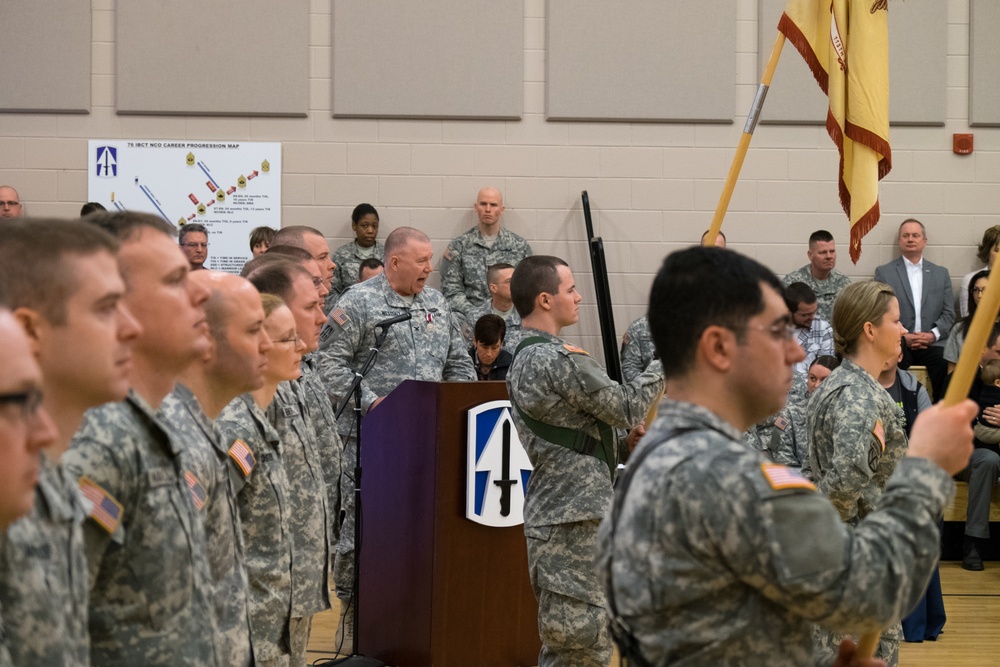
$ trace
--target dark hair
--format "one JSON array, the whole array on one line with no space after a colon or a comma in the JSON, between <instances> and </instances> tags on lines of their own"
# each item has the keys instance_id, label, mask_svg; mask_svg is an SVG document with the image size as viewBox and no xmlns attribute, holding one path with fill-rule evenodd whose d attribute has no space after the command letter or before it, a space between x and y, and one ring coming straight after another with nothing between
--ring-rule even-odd
<instances>
[{"instance_id":1,"label":"dark hair","mask_svg":"<svg viewBox=\"0 0 1000 667\"><path fill-rule=\"evenodd\" d=\"M987 338L985 346L989 348L993 347L1000 336L1000 323L994 323Z\"/></svg>"},{"instance_id":2,"label":"dark hair","mask_svg":"<svg viewBox=\"0 0 1000 667\"><path fill-rule=\"evenodd\" d=\"M306 269L292 260L281 257L273 257L268 261L264 262L252 269L246 277L257 289L261 294L271 294L279 297L289 304L293 299L293 285L295 278L301 275L312 281L312 277Z\"/></svg>"},{"instance_id":3,"label":"dark hair","mask_svg":"<svg viewBox=\"0 0 1000 667\"><path fill-rule=\"evenodd\" d=\"M700 338L707 327L715 325L734 330L740 340L747 321L765 309L762 284L772 287L779 294L783 293L780 282L768 268L748 257L727 249L696 246L670 254L664 261L652 285L648 315L650 329L666 378L682 376L691 368Z\"/></svg>"},{"instance_id":4,"label":"dark hair","mask_svg":"<svg viewBox=\"0 0 1000 667\"><path fill-rule=\"evenodd\" d=\"M703 243L711 230L709 229L702 233L700 240L702 244ZM722 230L720 229L717 236L722 236L723 240L727 240L726 236Z\"/></svg>"},{"instance_id":5,"label":"dark hair","mask_svg":"<svg viewBox=\"0 0 1000 667\"><path fill-rule=\"evenodd\" d=\"M301 247L288 245L273 245L268 248L265 254L276 256L282 256L287 257L300 263L306 261L313 261L314 257L311 253Z\"/></svg>"},{"instance_id":6,"label":"dark hair","mask_svg":"<svg viewBox=\"0 0 1000 667\"><path fill-rule=\"evenodd\" d=\"M474 328L474 340L485 345L493 345L504 340L506 331L506 324L503 318L494 314L485 314L476 321Z\"/></svg>"},{"instance_id":7,"label":"dark hair","mask_svg":"<svg viewBox=\"0 0 1000 667\"><path fill-rule=\"evenodd\" d=\"M59 325L65 322L67 300L81 287L72 266L67 260L73 257L85 257L104 252L114 255L118 249L118 241L102 229L89 225L81 225L77 220L20 218L4 222L0 227L0 304L12 310L24 306L37 311L53 324Z\"/></svg>"},{"instance_id":8,"label":"dark hair","mask_svg":"<svg viewBox=\"0 0 1000 667\"><path fill-rule=\"evenodd\" d=\"M270 246L276 233L276 230L268 226L258 226L250 232L249 243L251 250L257 245L261 243Z\"/></svg>"},{"instance_id":9,"label":"dark hair","mask_svg":"<svg viewBox=\"0 0 1000 667\"><path fill-rule=\"evenodd\" d=\"M977 304L974 298L974 294L975 284L981 279L988 278L990 272L986 268L974 274L970 280L967 290L968 315L960 320L960 330L963 336L967 335L974 315L977 309Z\"/></svg>"},{"instance_id":10,"label":"dark hair","mask_svg":"<svg viewBox=\"0 0 1000 667\"><path fill-rule=\"evenodd\" d=\"M819 365L832 371L839 367L841 362L836 356L830 355L818 355L812 362L809 367L810 371L813 366Z\"/></svg>"},{"instance_id":11,"label":"dark hair","mask_svg":"<svg viewBox=\"0 0 1000 667\"><path fill-rule=\"evenodd\" d=\"M181 226L179 230L178 243L183 246L186 236L190 233L201 233L206 235L206 242L208 235L208 230L202 225L198 223L192 223Z\"/></svg>"},{"instance_id":12,"label":"dark hair","mask_svg":"<svg viewBox=\"0 0 1000 667\"><path fill-rule=\"evenodd\" d=\"M127 241L147 229L158 231L172 238L176 237L177 229L162 218L152 214L130 210L118 212L96 212L80 220L98 227L109 233L121 242Z\"/></svg>"},{"instance_id":13,"label":"dark hair","mask_svg":"<svg viewBox=\"0 0 1000 667\"><path fill-rule=\"evenodd\" d=\"M814 291L808 284L801 282L794 282L784 288L784 300L790 312L794 314L797 311L800 304L812 304L817 302L817 297Z\"/></svg>"},{"instance_id":14,"label":"dark hair","mask_svg":"<svg viewBox=\"0 0 1000 667\"><path fill-rule=\"evenodd\" d=\"M512 301L519 315L523 318L529 316L534 309L537 296L543 293L557 294L560 281L558 273L558 266L569 266L566 262L558 257L545 255L534 255L525 258L520 261L515 269L511 282L511 295Z\"/></svg>"},{"instance_id":15,"label":"dark hair","mask_svg":"<svg viewBox=\"0 0 1000 667\"><path fill-rule=\"evenodd\" d=\"M988 264L989 256L992 249L1000 243L1000 225L996 225L985 229L982 240L979 245L977 251L977 258L984 264Z\"/></svg>"},{"instance_id":16,"label":"dark hair","mask_svg":"<svg viewBox=\"0 0 1000 667\"><path fill-rule=\"evenodd\" d=\"M81 207L80 216L81 217L88 215L95 212L103 211L107 210L103 205L97 202L87 202Z\"/></svg>"},{"instance_id":17,"label":"dark hair","mask_svg":"<svg viewBox=\"0 0 1000 667\"><path fill-rule=\"evenodd\" d=\"M373 270L384 266L383 262L379 259L375 257L370 257L365 259L360 263L359 267L358 280L360 280L365 268Z\"/></svg>"},{"instance_id":18,"label":"dark hair","mask_svg":"<svg viewBox=\"0 0 1000 667\"><path fill-rule=\"evenodd\" d=\"M499 272L506 269L514 269L515 267L508 263L501 262L489 266L487 270L487 284L490 284L496 281Z\"/></svg>"},{"instance_id":19,"label":"dark hair","mask_svg":"<svg viewBox=\"0 0 1000 667\"><path fill-rule=\"evenodd\" d=\"M365 203L361 203L355 207L351 215L352 223L356 224L366 215L370 214L375 216L377 221L380 219L377 210L371 204Z\"/></svg>"},{"instance_id":20,"label":"dark hair","mask_svg":"<svg viewBox=\"0 0 1000 667\"><path fill-rule=\"evenodd\" d=\"M820 229L813 232L810 236L808 242L810 247L814 244L820 242L829 242L834 241L834 238L829 231Z\"/></svg>"}]
</instances>

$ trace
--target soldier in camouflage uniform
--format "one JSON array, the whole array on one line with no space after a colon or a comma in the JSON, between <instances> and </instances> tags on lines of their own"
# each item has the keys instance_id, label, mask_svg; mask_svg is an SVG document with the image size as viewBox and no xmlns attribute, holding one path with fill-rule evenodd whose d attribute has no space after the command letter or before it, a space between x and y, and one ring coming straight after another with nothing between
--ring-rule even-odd
<instances>
[{"instance_id":1,"label":"soldier in camouflage uniform","mask_svg":"<svg viewBox=\"0 0 1000 667\"><path fill-rule=\"evenodd\" d=\"M844 358L842 363L819 388L811 400L808 421L810 465L819 490L829 498L844 522L854 526L876 507L894 470L906 451L907 443L902 412L876 380L886 363L897 358L900 352L900 341L905 329L899 322L898 302L890 286L873 281L863 281L847 287L838 298L834 310L834 327L837 350ZM892 666L898 663L899 624L883 635L879 655ZM820 650L840 638L820 631L817 636Z\"/></svg>"},{"instance_id":2,"label":"soldier in camouflage uniform","mask_svg":"<svg viewBox=\"0 0 1000 667\"><path fill-rule=\"evenodd\" d=\"M833 236L827 230L818 230L810 235L807 255L810 263L786 275L782 280L782 285L787 286L796 282L802 282L809 286L816 295L818 306L816 313L817 318L830 322L832 315L834 302L838 294L851 283L850 278L836 269L836 248Z\"/></svg>"},{"instance_id":3,"label":"soldier in camouflage uniform","mask_svg":"<svg viewBox=\"0 0 1000 667\"><path fill-rule=\"evenodd\" d=\"M801 469L805 478L812 479L812 473L809 461L809 444L807 425L807 407L811 396L823 381L827 379L833 370L839 366L839 360L834 356L822 355L813 360L803 383L801 373L796 373L795 383L801 383L801 389L797 392L795 384L789 395L786 405L774 418L773 426L766 447L766 453L773 462Z\"/></svg>"},{"instance_id":4,"label":"soldier in camouflage uniform","mask_svg":"<svg viewBox=\"0 0 1000 667\"><path fill-rule=\"evenodd\" d=\"M631 322L623 336L620 356L623 376L627 383L643 372L657 355L649 329L648 316L644 315Z\"/></svg>"},{"instance_id":5,"label":"soldier in camouflage uniform","mask_svg":"<svg viewBox=\"0 0 1000 667\"><path fill-rule=\"evenodd\" d=\"M515 427L533 466L525 497L524 520L530 578L538 604L538 626L542 645L538 666L607 667L613 649L606 627L601 590L592 565L598 524L610 502L618 461L619 444L630 428L629 445L641 434L640 424L663 384L661 364L654 362L628 386L613 382L591 356L558 337L562 328L577 323L580 298L571 270L560 258L537 256L523 260L514 273L512 294L525 326L525 335L507 377Z\"/></svg>"},{"instance_id":6,"label":"soldier in camouflage uniform","mask_svg":"<svg viewBox=\"0 0 1000 667\"><path fill-rule=\"evenodd\" d=\"M453 311L467 316L472 310L490 299L487 277L488 267L500 263L507 263L516 266L520 260L532 254L531 248L525 239L501 226L500 220L504 210L502 195L496 188L486 187L479 191L474 208L478 218L478 225L455 239L447 246L440 270L442 278L442 291Z\"/></svg>"},{"instance_id":7,"label":"soldier in camouflage uniform","mask_svg":"<svg viewBox=\"0 0 1000 667\"><path fill-rule=\"evenodd\" d=\"M280 383L272 401L265 411L267 419L279 434L287 480L293 551L291 633L291 665L304 665L313 614L331 608L328 583L335 516L330 506L337 490L328 488L339 481L340 442L330 434L324 421L314 421L314 416L322 417L310 401L324 398L314 394L302 380ZM249 278L262 294L271 294L284 300L296 323L297 334L308 352L317 350L320 328L325 320L322 310L322 300L307 271L301 265L285 262L271 262L250 273Z\"/></svg>"},{"instance_id":8,"label":"soldier in camouflage uniform","mask_svg":"<svg viewBox=\"0 0 1000 667\"><path fill-rule=\"evenodd\" d=\"M377 322L403 314L410 314L412 318L389 327L377 362L361 384L362 409L365 414L405 379L440 381L473 381L475 375L459 329L452 321L451 311L441 292L424 286L431 271L432 250L428 236L413 228L401 226L388 235L385 246L385 273L349 289L331 312L320 343L319 366L323 383L334 405L342 405L356 371L360 371L374 345ZM335 581L337 596L341 601L342 637L351 634L350 617L345 615L353 584L354 514L353 499L354 485L353 472L357 454L352 406L341 414L338 428L345 444L342 465L341 500L344 520L336 550Z\"/></svg>"},{"instance_id":9,"label":"soldier in camouflage uniform","mask_svg":"<svg viewBox=\"0 0 1000 667\"><path fill-rule=\"evenodd\" d=\"M6 642L16 664L90 665L87 619L88 583L83 534L84 513L74 479L64 475L60 460L88 408L125 397L128 387L127 367L119 362L129 357L131 343L140 329L120 303L125 288L117 268L117 240L96 227L69 220L20 219L0 227L0 301L13 308L33 340L34 352L43 374L44 408L59 422L60 434L44 451L32 514L13 524L0 538L0 601L7 613Z\"/></svg>"},{"instance_id":10,"label":"soldier in camouflage uniform","mask_svg":"<svg viewBox=\"0 0 1000 667\"><path fill-rule=\"evenodd\" d=\"M143 665L224 665L218 652L219 640L212 605L213 586L204 531L205 483L190 466L183 446L171 436L157 409L182 371L209 350L203 305L209 292L188 279L188 262L172 237L173 229L156 216L128 212L92 215L85 219L113 232L122 243L118 258L127 287L123 302L143 327L134 343L132 388L125 400L88 411L62 462L76 477L89 515L84 527L90 579L89 622L92 663L104 667Z\"/></svg>"},{"instance_id":11,"label":"soldier in camouflage uniform","mask_svg":"<svg viewBox=\"0 0 1000 667\"><path fill-rule=\"evenodd\" d=\"M236 276L203 270L190 277L210 292L205 309L213 344L212 352L184 372L179 383L164 401L162 409L165 419L186 449L193 468L206 487L206 521L210 569L216 584L214 599L216 617L223 643L220 652L225 664L236 667L252 664L251 638L247 604L248 583L240 522L236 506L234 481L252 472L253 464L239 448L232 450L231 443L224 442L212 423L226 404L245 392L259 388L263 382L263 370L272 344L263 326L264 316L259 293L247 280Z\"/></svg>"},{"instance_id":12,"label":"soldier in camouflage uniform","mask_svg":"<svg viewBox=\"0 0 1000 667\"><path fill-rule=\"evenodd\" d=\"M844 524L828 500L794 470L767 461L739 442L741 430L781 406L790 385L793 365L802 358L776 276L755 261L724 250L692 248L668 256L651 290L650 325L667 373L667 399L618 484L613 505L601 528L598 568L621 647L629 637L635 644L622 650L655 665L812 665L812 622L842 631L865 632L897 621L919 597L935 563L940 535L935 522L954 489L949 474L963 466L971 451L970 419L976 408L969 404L926 412L914 433L910 452L889 483L878 512L852 528ZM838 665L846 665L854 652L848 641L841 648Z\"/></svg>"},{"instance_id":13,"label":"soldier in camouflage uniform","mask_svg":"<svg viewBox=\"0 0 1000 667\"><path fill-rule=\"evenodd\" d=\"M503 349L511 352L515 350L521 338L522 324L521 319L513 305L510 296L510 283L514 269L512 265L505 263L489 266L487 273L488 288L490 293L490 298L478 306L472 308L465 318L465 324L463 328L463 334L469 347L473 344L473 332L477 322L483 316L489 314L497 315L505 321L506 333Z\"/></svg>"},{"instance_id":14,"label":"soldier in camouflage uniform","mask_svg":"<svg viewBox=\"0 0 1000 667\"><path fill-rule=\"evenodd\" d=\"M384 247L377 239L379 224L379 216L377 210L369 204L361 203L353 210L351 227L356 236L354 240L336 249L331 257L336 266L331 284L330 292L326 299L324 311L328 313L346 289L358 282L361 263L367 258L383 259Z\"/></svg>"}]
</instances>

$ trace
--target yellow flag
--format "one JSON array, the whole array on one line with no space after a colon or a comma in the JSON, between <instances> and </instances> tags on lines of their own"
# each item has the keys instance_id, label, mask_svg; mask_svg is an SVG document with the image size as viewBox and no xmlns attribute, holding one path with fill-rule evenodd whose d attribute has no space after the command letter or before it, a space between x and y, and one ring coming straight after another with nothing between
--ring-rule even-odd
<instances>
[{"instance_id":1,"label":"yellow flag","mask_svg":"<svg viewBox=\"0 0 1000 667\"><path fill-rule=\"evenodd\" d=\"M887 0L789 0L777 27L800 52L830 102L825 126L840 153L839 192L842 205L850 220L850 257L856 263L861 255L861 240L879 221L878 183L891 169L888 110L888 57Z\"/></svg>"}]
</instances>

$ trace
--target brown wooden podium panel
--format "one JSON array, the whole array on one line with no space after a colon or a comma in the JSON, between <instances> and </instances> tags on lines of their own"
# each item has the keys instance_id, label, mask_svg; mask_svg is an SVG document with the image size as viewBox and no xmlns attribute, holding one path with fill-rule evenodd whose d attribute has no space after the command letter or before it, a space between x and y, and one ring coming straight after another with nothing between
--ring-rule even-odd
<instances>
[{"instance_id":1,"label":"brown wooden podium panel","mask_svg":"<svg viewBox=\"0 0 1000 667\"><path fill-rule=\"evenodd\" d=\"M447 667L536 665L540 646L537 631L537 606L529 584L523 527L492 528L465 519L467 410L484 402L507 399L506 385L501 382L449 383L405 381L362 422L362 527L359 623L359 652L400 667L421 666Z\"/></svg>"}]
</instances>

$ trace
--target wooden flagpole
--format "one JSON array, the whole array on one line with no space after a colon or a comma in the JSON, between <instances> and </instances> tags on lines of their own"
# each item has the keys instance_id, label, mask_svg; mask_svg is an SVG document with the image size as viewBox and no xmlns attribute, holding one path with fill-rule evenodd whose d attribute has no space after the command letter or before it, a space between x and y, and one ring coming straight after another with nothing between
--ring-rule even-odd
<instances>
[{"instance_id":1,"label":"wooden flagpole","mask_svg":"<svg viewBox=\"0 0 1000 667\"><path fill-rule=\"evenodd\" d=\"M714 246L719 233L733 193L754 131L769 87L785 41L785 35L779 31L774 43L767 65L763 73L735 154L709 230L705 238L705 246Z\"/></svg>"}]
</instances>

